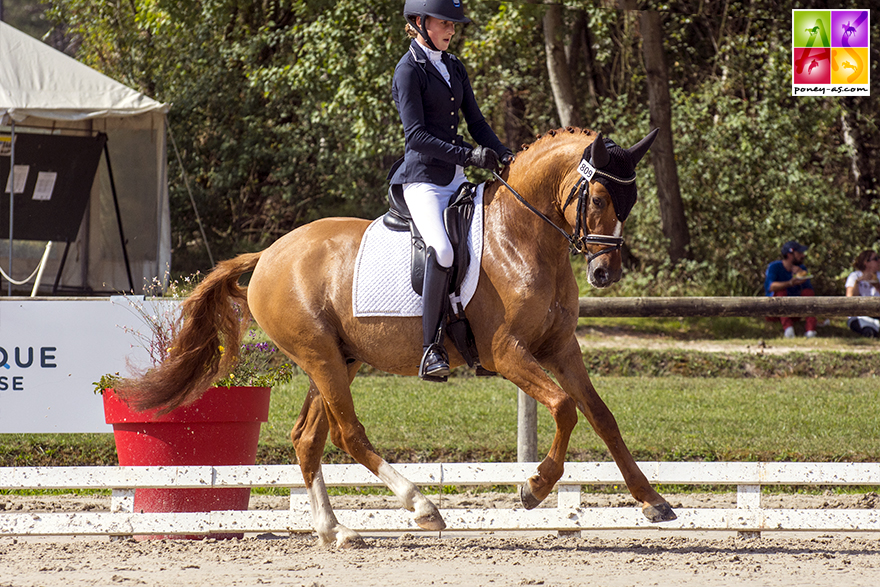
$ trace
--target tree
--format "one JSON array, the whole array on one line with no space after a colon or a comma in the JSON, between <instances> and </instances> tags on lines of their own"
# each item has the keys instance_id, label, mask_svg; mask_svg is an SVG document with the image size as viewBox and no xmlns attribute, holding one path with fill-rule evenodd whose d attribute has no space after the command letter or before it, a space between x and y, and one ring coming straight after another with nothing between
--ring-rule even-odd
<instances>
[{"instance_id":1,"label":"tree","mask_svg":"<svg viewBox=\"0 0 880 587\"><path fill-rule=\"evenodd\" d=\"M397 117L390 99L390 75L406 41L398 7L382 3L369 9L354 0L295 2L175 2L168 0L97 3L86 0L56 0L52 15L83 39L79 59L157 99L173 104L169 120L214 251L220 258L264 246L303 222L328 214L376 217L385 205L384 174L402 147L402 133L387 132ZM203 266L201 237L182 181L171 184L175 268L187 272ZM179 178L178 160L169 160L169 177Z\"/></svg>"},{"instance_id":2,"label":"tree","mask_svg":"<svg viewBox=\"0 0 880 587\"><path fill-rule=\"evenodd\" d=\"M587 126L630 146L656 125L667 128L669 162L661 165L664 148L661 140L650 151L655 168L639 166L640 199L626 223L627 244L639 262L614 293L657 293L752 294L759 290L761 273L784 239L796 238L810 244L810 267L823 267L814 282L818 293L841 293L837 275L847 268L855 251L877 244L880 224L876 177L880 176L880 102L867 98L794 98L790 96L790 12L778 2L684 0L639 2L663 11L660 29L650 15L618 8L618 1L512 2L469 0L466 11L476 24L459 28L451 50L466 64L481 110L502 139L515 149L535 135L575 120L556 106L566 74L571 91L561 102ZM319 217L339 214L374 218L385 211L386 170L403 151L403 135L389 91L394 67L406 46L400 3L365 3L354 0L125 1L51 0L52 16L80 43L76 58L122 82L173 105L170 123L217 257L260 248L288 230ZM206 259L188 255L203 246L174 155L170 161L175 271L206 269ZM686 229L668 230L667 170L677 177ZM872 47L880 47L880 28L872 30ZM665 101L666 124L655 107ZM665 57L666 74L652 60ZM857 7L857 0L841 0L841 6ZM672 239L681 237L683 245L672 251ZM469 169L470 179L487 177Z\"/></svg>"},{"instance_id":3,"label":"tree","mask_svg":"<svg viewBox=\"0 0 880 587\"><path fill-rule=\"evenodd\" d=\"M673 143L672 111L669 90L669 81L664 54L662 25L659 12L653 11L642 11L640 17L644 58L647 77L647 86L650 108L650 117L651 127L661 129L650 151L651 159L656 177L658 196L660 200L661 217L664 235L669 239L669 258L674 263L687 257L690 238L681 196Z\"/></svg>"},{"instance_id":4,"label":"tree","mask_svg":"<svg viewBox=\"0 0 880 587\"><path fill-rule=\"evenodd\" d=\"M557 3L548 5L542 20L543 26L548 77L553 94L559 118L560 126L565 127L582 125L571 77L569 65L564 45L563 6Z\"/></svg>"}]
</instances>

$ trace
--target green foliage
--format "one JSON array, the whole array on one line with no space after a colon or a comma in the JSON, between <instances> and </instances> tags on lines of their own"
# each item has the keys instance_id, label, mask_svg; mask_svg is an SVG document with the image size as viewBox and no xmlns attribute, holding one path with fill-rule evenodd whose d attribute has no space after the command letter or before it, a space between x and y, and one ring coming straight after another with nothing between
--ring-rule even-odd
<instances>
[{"instance_id":1,"label":"green foliage","mask_svg":"<svg viewBox=\"0 0 880 587\"><path fill-rule=\"evenodd\" d=\"M319 217L342 215L375 217L385 209L385 173L404 148L402 130L389 93L394 67L408 42L403 32L402 2L365 4L351 0L219 2L49 0L49 16L82 41L76 58L172 106L171 128L216 258L262 248L290 229ZM860 250L877 245L879 162L862 146L877 143L880 101L857 98L794 98L789 96L791 31L788 6L739 0L721 3L680 0L671 2L640 2L661 11L672 102L674 144L678 176L690 235L690 261L669 264L650 153L639 168L640 200L626 225L633 290L660 295L752 295L760 292L764 267L778 256L778 245L792 237L810 245L808 260L818 294L839 294L851 260ZM540 3L471 0L466 9L476 24L458 28L451 50L465 61L482 111L500 137L514 147L559 125L546 67L542 22L546 7ZM617 10L614 2L565 1L563 16L571 75L583 123L629 147L649 131L648 101L637 12ZM175 274L207 267L201 238L173 149L170 161ZM873 29L873 43L880 46L880 29ZM843 141L845 120L853 139Z\"/></svg>"},{"instance_id":2,"label":"green foliage","mask_svg":"<svg viewBox=\"0 0 880 587\"><path fill-rule=\"evenodd\" d=\"M383 175L402 148L402 133L388 133L388 127L398 121L389 94L394 65L406 47L398 7L386 2L369 7L352 0L336 2L174 2L162 0L138 0L127 3L96 3L85 0L56 0L51 14L83 39L79 59L160 100L171 103L170 130L180 154L216 258L263 247L299 224L327 215L376 216L384 204ZM203 266L201 239L183 180L171 183L175 257L193 264L185 267L176 262L175 271L189 272ZM169 178L180 178L181 167L170 149Z\"/></svg>"},{"instance_id":3,"label":"green foliage","mask_svg":"<svg viewBox=\"0 0 880 587\"><path fill-rule=\"evenodd\" d=\"M184 323L181 303L201 281L202 275L197 275L171 280L165 289L165 296L151 299L152 304L146 305L141 298L126 296L131 311L139 317L143 324L139 327L125 327L126 332L134 336L149 353L152 367L157 367L173 352L176 339ZM271 387L288 382L297 369L272 343L267 341L264 332L258 327L247 332L240 343L238 359L229 375L214 384L223 387L242 386ZM93 382L94 392L100 394L116 385L122 376L117 372L102 375L98 381ZM158 280L152 284L154 289L161 290L161 285ZM220 353L225 352L224 346L220 346Z\"/></svg>"},{"instance_id":4,"label":"green foliage","mask_svg":"<svg viewBox=\"0 0 880 587\"><path fill-rule=\"evenodd\" d=\"M816 352L794 352L783 355L757 353L751 354L686 351L594 349L587 348L584 352L584 359L589 372L596 375L634 377L660 377L677 376L711 378L758 378L801 377L805 378L834 377L854 378L863 377L875 378L880 376L880 369L865 359L864 353Z\"/></svg>"}]
</instances>

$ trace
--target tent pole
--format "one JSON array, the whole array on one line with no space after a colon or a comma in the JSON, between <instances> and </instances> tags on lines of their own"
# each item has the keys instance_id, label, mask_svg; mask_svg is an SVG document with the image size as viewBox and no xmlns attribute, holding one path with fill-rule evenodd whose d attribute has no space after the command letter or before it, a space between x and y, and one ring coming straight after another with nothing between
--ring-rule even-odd
<instances>
[{"instance_id":1,"label":"tent pole","mask_svg":"<svg viewBox=\"0 0 880 587\"><path fill-rule=\"evenodd\" d=\"M166 119L166 129L171 139L178 163L181 169L181 175L188 193L191 204L194 211L197 224L201 233L212 268L216 265L204 229L187 177L181 156L177 147L176 142L171 128Z\"/></svg>"},{"instance_id":2,"label":"tent pole","mask_svg":"<svg viewBox=\"0 0 880 587\"><path fill-rule=\"evenodd\" d=\"M13 221L14 203L15 181L14 175L15 159L15 124L14 120L10 120L11 131L10 173L9 171L10 190L9 192L10 198L9 231L8 271L10 278L12 277L13 253ZM7 295L12 297L12 281L8 280Z\"/></svg>"},{"instance_id":3,"label":"tent pole","mask_svg":"<svg viewBox=\"0 0 880 587\"><path fill-rule=\"evenodd\" d=\"M135 292L129 261L126 243L118 200L107 143L104 143L104 151L113 198L117 221L124 259L126 269L131 293Z\"/></svg>"}]
</instances>

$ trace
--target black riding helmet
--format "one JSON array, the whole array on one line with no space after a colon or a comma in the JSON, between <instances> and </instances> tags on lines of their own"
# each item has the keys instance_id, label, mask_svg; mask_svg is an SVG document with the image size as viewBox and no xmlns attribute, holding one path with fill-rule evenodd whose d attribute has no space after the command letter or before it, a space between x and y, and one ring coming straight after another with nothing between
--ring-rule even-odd
<instances>
[{"instance_id":1,"label":"black riding helmet","mask_svg":"<svg viewBox=\"0 0 880 587\"><path fill-rule=\"evenodd\" d=\"M433 50L438 50L431 40L425 27L426 16L431 16L438 19L461 23L471 23L470 19L465 16L461 0L406 0L404 10L404 17L410 25L417 30ZM421 27L416 22L416 17L421 17Z\"/></svg>"}]
</instances>

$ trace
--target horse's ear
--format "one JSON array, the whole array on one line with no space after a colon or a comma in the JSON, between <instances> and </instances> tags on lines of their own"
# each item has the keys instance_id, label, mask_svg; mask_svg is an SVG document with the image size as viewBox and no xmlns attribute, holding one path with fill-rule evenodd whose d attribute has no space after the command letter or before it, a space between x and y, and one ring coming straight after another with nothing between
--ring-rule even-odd
<instances>
[{"instance_id":1,"label":"horse's ear","mask_svg":"<svg viewBox=\"0 0 880 587\"><path fill-rule=\"evenodd\" d=\"M599 133L592 144L591 159L592 157L592 164L596 169L605 167L610 162L610 157L606 149L601 133Z\"/></svg>"},{"instance_id":2,"label":"horse's ear","mask_svg":"<svg viewBox=\"0 0 880 587\"><path fill-rule=\"evenodd\" d=\"M656 128L644 138L628 150L628 151L633 159L633 165L637 164L643 157L651 146L659 132L659 128Z\"/></svg>"}]
</instances>

